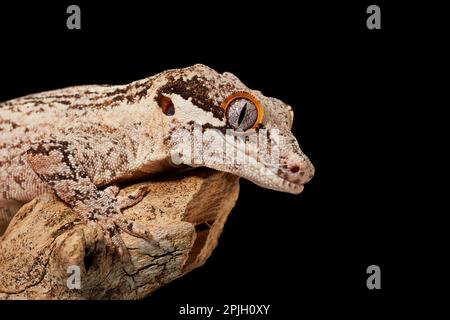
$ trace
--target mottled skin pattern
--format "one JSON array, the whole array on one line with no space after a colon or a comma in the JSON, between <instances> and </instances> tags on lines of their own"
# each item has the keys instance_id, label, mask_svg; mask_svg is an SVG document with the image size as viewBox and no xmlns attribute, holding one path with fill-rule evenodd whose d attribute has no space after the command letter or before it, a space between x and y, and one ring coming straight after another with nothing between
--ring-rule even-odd
<instances>
[{"instance_id":1,"label":"mottled skin pattern","mask_svg":"<svg viewBox=\"0 0 450 320\"><path fill-rule=\"evenodd\" d=\"M118 190L117 183L160 172L180 168L172 163L170 156L174 141L172 134L175 130L182 128L190 129L196 124L223 130L229 127L220 103L234 92L242 91L251 93L259 99L264 108L264 119L257 129L280 129L280 167L272 168L261 163L241 165L219 164L209 165L214 169L230 172L250 180L264 187L292 193L301 193L304 184L313 176L314 169L307 157L302 153L295 138L290 132L291 108L279 100L263 96L260 92L251 90L230 73L220 74L202 64L186 68L166 71L156 75L127 85L113 86L90 85L73 87L35 94L0 103L0 234L21 204L44 192L53 191L87 222L102 228L108 241L122 253L123 244L117 232L117 227L131 234L151 239L149 232L122 217L120 209L140 201L146 190L140 190L130 199L118 201L116 197ZM166 99L175 113L166 112Z\"/></svg>"}]
</instances>

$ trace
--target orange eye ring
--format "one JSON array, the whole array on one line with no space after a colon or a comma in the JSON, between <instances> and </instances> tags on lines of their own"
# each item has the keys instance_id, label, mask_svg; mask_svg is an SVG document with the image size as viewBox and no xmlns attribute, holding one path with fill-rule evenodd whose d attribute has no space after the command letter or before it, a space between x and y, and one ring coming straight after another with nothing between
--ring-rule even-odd
<instances>
[{"instance_id":1,"label":"orange eye ring","mask_svg":"<svg viewBox=\"0 0 450 320\"><path fill-rule=\"evenodd\" d=\"M290 129L292 129L293 125L294 116L294 112L291 108L289 111L290 115Z\"/></svg>"},{"instance_id":2,"label":"orange eye ring","mask_svg":"<svg viewBox=\"0 0 450 320\"><path fill-rule=\"evenodd\" d=\"M258 99L250 93L246 92L239 91L234 93L229 96L221 103L221 107L224 111L226 116L227 114L227 110L229 106L230 106L232 102L238 99L245 99L252 103L256 108L257 110L257 118L251 129L255 128L262 122L264 114L264 111L262 106Z\"/></svg>"}]
</instances>

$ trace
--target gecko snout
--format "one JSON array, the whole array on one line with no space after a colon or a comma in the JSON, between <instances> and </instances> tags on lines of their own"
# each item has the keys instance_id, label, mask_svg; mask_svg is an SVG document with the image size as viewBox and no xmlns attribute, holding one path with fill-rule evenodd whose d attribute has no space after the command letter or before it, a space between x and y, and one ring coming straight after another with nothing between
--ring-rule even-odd
<instances>
[{"instance_id":1,"label":"gecko snout","mask_svg":"<svg viewBox=\"0 0 450 320\"><path fill-rule=\"evenodd\" d=\"M311 180L314 175L315 170L309 159L297 159L292 161L289 161L285 167L285 178L289 181L296 184L304 184Z\"/></svg>"}]
</instances>

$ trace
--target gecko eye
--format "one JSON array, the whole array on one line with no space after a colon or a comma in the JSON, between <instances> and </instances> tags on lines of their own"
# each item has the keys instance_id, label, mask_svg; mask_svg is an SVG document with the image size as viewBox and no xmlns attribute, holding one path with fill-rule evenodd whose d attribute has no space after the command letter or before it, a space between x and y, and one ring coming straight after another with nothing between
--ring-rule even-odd
<instances>
[{"instance_id":1,"label":"gecko eye","mask_svg":"<svg viewBox=\"0 0 450 320\"><path fill-rule=\"evenodd\" d=\"M227 117L229 125L235 129L239 129L246 130L252 127L256 121L257 117L257 110L255 106L249 101L245 99L236 99L231 103L227 109Z\"/></svg>"},{"instance_id":2,"label":"gecko eye","mask_svg":"<svg viewBox=\"0 0 450 320\"><path fill-rule=\"evenodd\" d=\"M261 122L263 114L262 108L259 102L256 98L249 94L244 92L238 92L228 97L222 104L222 106L225 110L225 114L229 125L234 129L240 129L244 131L257 126Z\"/></svg>"}]
</instances>

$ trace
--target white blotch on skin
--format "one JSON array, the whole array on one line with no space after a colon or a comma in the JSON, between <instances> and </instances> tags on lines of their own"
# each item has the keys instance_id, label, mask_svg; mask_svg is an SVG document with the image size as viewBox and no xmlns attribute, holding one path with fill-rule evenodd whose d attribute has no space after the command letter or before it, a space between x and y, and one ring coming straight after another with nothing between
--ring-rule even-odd
<instances>
[{"instance_id":1,"label":"white blotch on skin","mask_svg":"<svg viewBox=\"0 0 450 320\"><path fill-rule=\"evenodd\" d=\"M192 103L190 99L188 100L183 99L181 96L172 93L172 94L167 95L172 101L175 107L175 113L173 117L177 120L182 123L187 123L190 121L194 121L201 124L209 124L213 126L224 126L226 122L214 117L212 112L206 111L196 106Z\"/></svg>"}]
</instances>

